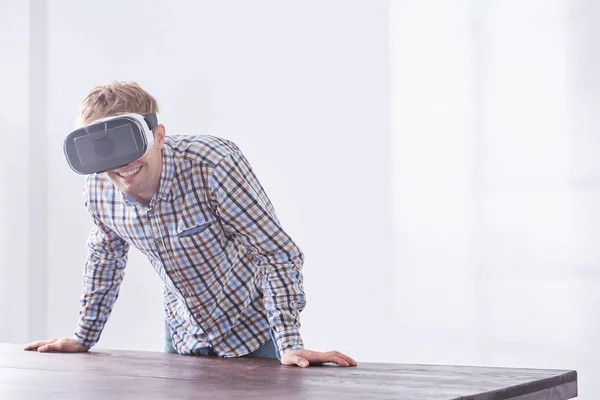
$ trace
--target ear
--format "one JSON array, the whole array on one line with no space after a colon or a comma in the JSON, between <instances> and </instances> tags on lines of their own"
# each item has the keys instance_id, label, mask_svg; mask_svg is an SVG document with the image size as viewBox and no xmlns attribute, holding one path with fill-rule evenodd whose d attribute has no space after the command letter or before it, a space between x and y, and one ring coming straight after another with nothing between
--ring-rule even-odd
<instances>
[{"instance_id":1,"label":"ear","mask_svg":"<svg viewBox=\"0 0 600 400\"><path fill-rule=\"evenodd\" d=\"M154 141L158 150L162 150L164 146L164 142L166 133L164 125L160 124L153 129Z\"/></svg>"}]
</instances>

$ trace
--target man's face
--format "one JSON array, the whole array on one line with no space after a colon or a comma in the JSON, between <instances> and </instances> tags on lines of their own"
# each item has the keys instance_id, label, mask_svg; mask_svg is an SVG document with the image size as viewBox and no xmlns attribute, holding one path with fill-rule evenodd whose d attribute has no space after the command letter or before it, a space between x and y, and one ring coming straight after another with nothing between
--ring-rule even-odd
<instances>
[{"instance_id":1,"label":"man's face","mask_svg":"<svg viewBox=\"0 0 600 400\"><path fill-rule=\"evenodd\" d=\"M161 151L164 146L165 130L163 125L159 125L153 130L154 136L154 142L152 147L146 155L126 166L118 169L109 171L105 173L115 186L124 194L134 197L142 203L148 204L157 191L159 186L162 167L162 155Z\"/></svg>"}]
</instances>

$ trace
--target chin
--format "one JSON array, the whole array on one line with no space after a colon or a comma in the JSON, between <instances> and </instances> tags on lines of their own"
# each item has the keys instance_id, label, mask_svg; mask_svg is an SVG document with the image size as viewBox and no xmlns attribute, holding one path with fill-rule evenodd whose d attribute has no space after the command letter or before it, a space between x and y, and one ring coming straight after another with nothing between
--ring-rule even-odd
<instances>
[{"instance_id":1,"label":"chin","mask_svg":"<svg viewBox=\"0 0 600 400\"><path fill-rule=\"evenodd\" d=\"M120 187L121 188L119 188L122 193L128 196L134 196L134 198L137 194L137 191Z\"/></svg>"}]
</instances>

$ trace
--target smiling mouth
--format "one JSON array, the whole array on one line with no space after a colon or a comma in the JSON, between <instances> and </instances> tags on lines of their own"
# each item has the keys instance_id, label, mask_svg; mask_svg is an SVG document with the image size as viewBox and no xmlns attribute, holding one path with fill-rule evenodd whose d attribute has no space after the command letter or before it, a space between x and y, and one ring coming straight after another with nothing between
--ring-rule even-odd
<instances>
[{"instance_id":1,"label":"smiling mouth","mask_svg":"<svg viewBox=\"0 0 600 400\"><path fill-rule=\"evenodd\" d=\"M129 178L135 175L140 171L142 167L141 166L139 167L128 171L120 172L116 173L121 177L125 178Z\"/></svg>"}]
</instances>

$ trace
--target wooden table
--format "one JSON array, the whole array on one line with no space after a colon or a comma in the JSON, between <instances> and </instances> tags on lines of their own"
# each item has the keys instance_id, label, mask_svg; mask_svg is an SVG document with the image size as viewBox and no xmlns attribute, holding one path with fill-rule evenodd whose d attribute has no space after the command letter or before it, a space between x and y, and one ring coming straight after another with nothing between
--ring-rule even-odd
<instances>
[{"instance_id":1,"label":"wooden table","mask_svg":"<svg viewBox=\"0 0 600 400\"><path fill-rule=\"evenodd\" d=\"M438 400L445 399L494 400L506 399L525 400L554 400L575 398L577 394L577 372L570 371L400 364L360 363L358 367L344 368L328 365L303 368L283 366L276 360L254 359L221 359L217 357L191 357L154 352L95 350L81 354L40 353L21 350L23 346L0 344L0 400L23 399L84 399L88 400L137 399L273 399L369 399Z\"/></svg>"}]
</instances>

